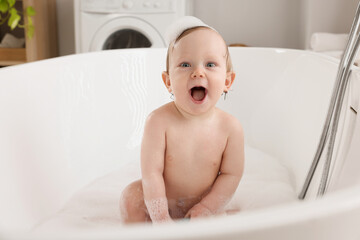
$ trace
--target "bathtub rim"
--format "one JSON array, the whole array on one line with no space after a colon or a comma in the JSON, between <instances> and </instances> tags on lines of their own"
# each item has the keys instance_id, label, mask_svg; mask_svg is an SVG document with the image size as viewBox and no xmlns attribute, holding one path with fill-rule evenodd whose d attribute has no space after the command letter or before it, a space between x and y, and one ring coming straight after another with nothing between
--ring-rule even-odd
<instances>
[{"instance_id":1,"label":"bathtub rim","mask_svg":"<svg viewBox=\"0 0 360 240\"><path fill-rule=\"evenodd\" d=\"M0 73L9 69L17 68L23 66L28 66L45 62L60 61L68 58L79 57L83 56L84 58L88 55L105 54L109 54L115 52L121 52L125 53L130 52L153 51L157 51L166 53L167 48L145 48L123 49L112 49L101 51L88 52L80 53L75 53L67 55L46 59L42 59L37 61L31 62L22 63L22 64L8 66L4 68L0 68ZM335 64L339 64L340 60L335 57L325 54L321 52L317 52L309 50L297 49L288 48L266 47L229 47L230 56L232 51L262 51L275 53L279 54L288 53L302 53L307 55L311 55L315 56L320 57ZM350 69L360 69L360 66L353 65Z\"/></svg>"},{"instance_id":2,"label":"bathtub rim","mask_svg":"<svg viewBox=\"0 0 360 240\"><path fill-rule=\"evenodd\" d=\"M263 208L229 216L223 216L195 221L191 223L183 222L153 226L149 224L137 224L132 226L122 227L115 231L112 227L110 231L92 230L86 230L86 232L68 232L55 235L61 239L72 239L76 238L85 239L175 239L194 238L198 237L205 239L209 237L213 238L227 236L241 236L239 235L251 236L255 233L273 229L277 229L280 234L283 234L282 230L292 226L293 235L298 236L299 232L306 229L308 223L315 220L314 224L321 224L321 220L333 216L344 214L348 215L355 209L360 210L360 186L356 185L351 187L333 192L321 198L310 200L301 200L277 205L273 207ZM6 239L48 239L53 237L55 232L40 233L18 232L5 231L0 235ZM311 232L307 232L307 236L311 236ZM298 226L298 231L295 231Z\"/></svg>"}]
</instances>

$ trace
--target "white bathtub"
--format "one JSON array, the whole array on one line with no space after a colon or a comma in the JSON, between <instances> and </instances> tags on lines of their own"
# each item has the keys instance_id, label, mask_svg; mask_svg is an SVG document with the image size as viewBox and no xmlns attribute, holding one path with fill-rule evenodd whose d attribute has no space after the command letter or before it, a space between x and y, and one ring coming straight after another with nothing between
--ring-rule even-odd
<instances>
[{"instance_id":1,"label":"white bathtub","mask_svg":"<svg viewBox=\"0 0 360 240\"><path fill-rule=\"evenodd\" d=\"M150 111L171 100L161 80L161 73L165 68L165 49L140 49L134 50L118 50L76 55L0 69L0 239L74 239L78 238L89 239L348 239L359 239L360 201L360 141L359 98L359 69L354 67L344 104L335 151L336 160L333 166L328 193L322 198L315 198L322 166L320 164L306 200L300 201L294 200L243 211L235 215L160 226L138 225L130 227L97 225L80 226L64 229L53 223L51 229L46 229L46 223L62 209L76 193L85 189L91 183L100 183L103 176L119 171L129 181L138 177L137 164L144 120ZM218 106L239 118L243 125L248 152L259 151L245 160L248 167L252 164L254 180L258 181L265 174L271 173L271 162L256 164L255 157L266 156L277 161L286 171L289 177L286 184L296 194L300 192L317 147L336 76L338 61L332 58L304 51L278 49L230 48L236 76L235 82L225 101L221 99ZM118 182L111 187L104 185L113 199L117 199L123 186L129 182ZM268 197L262 197L263 204L269 202L272 195L281 195L281 190L272 194L269 187ZM267 185L266 178L259 187L252 192L261 192ZM93 202L94 208L107 202ZM113 215L118 217L118 209L113 207ZM94 219L100 220L103 216L99 213ZM98 193L100 199L110 197ZM239 197L246 199L246 193ZM241 183L239 189L246 185Z\"/></svg>"}]
</instances>

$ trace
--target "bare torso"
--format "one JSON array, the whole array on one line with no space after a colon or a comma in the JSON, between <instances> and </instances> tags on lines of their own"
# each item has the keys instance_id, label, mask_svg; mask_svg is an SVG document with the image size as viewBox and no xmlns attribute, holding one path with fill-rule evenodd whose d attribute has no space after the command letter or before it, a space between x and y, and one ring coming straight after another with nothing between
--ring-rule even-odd
<instances>
[{"instance_id":1,"label":"bare torso","mask_svg":"<svg viewBox=\"0 0 360 240\"><path fill-rule=\"evenodd\" d=\"M164 177L166 192L170 213L173 218L182 218L190 208L201 200L203 196L207 194L219 174L223 153L226 147L228 134L227 128L222 115L227 115L220 110L216 109L213 117L200 120L185 119L178 114L173 102L165 106L169 111L170 114L166 121L166 146L164 170Z\"/></svg>"}]
</instances>

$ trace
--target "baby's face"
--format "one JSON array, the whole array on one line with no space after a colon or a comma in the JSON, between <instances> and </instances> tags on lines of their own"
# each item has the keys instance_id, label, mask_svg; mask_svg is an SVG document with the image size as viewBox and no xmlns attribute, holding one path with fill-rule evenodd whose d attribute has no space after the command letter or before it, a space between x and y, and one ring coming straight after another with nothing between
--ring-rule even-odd
<instances>
[{"instance_id":1,"label":"baby's face","mask_svg":"<svg viewBox=\"0 0 360 240\"><path fill-rule=\"evenodd\" d=\"M170 54L169 65L169 72L167 76L167 82L164 78L164 81L167 86L168 90L174 94L174 100L177 107L184 111L193 115L198 115L207 112L215 106L222 93L230 88L233 80L233 74L226 72L226 46L221 36L216 32L210 29L198 29L185 36L175 44L173 50Z\"/></svg>"}]
</instances>

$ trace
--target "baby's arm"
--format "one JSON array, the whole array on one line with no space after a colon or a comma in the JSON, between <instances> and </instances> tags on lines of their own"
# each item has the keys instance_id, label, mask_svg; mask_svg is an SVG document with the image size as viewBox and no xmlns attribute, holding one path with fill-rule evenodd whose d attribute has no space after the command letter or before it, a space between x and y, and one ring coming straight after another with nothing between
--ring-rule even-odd
<instances>
[{"instance_id":1,"label":"baby's arm","mask_svg":"<svg viewBox=\"0 0 360 240\"><path fill-rule=\"evenodd\" d=\"M232 122L233 128L229 137L223 156L222 163L220 169L220 174L215 181L210 192L201 200L201 202L190 209L186 217L191 217L191 218L217 214L222 212L227 203L229 202L237 188L243 173L244 165L244 146L243 131L240 124L237 120Z\"/></svg>"},{"instance_id":2,"label":"baby's arm","mask_svg":"<svg viewBox=\"0 0 360 240\"><path fill-rule=\"evenodd\" d=\"M149 116L146 122L141 149L141 161L142 181L144 196L144 200L152 222L155 223L171 221L169 214L165 190L165 186L163 176L164 164L165 142L165 130L160 117L153 113L149 115Z\"/></svg>"}]
</instances>

